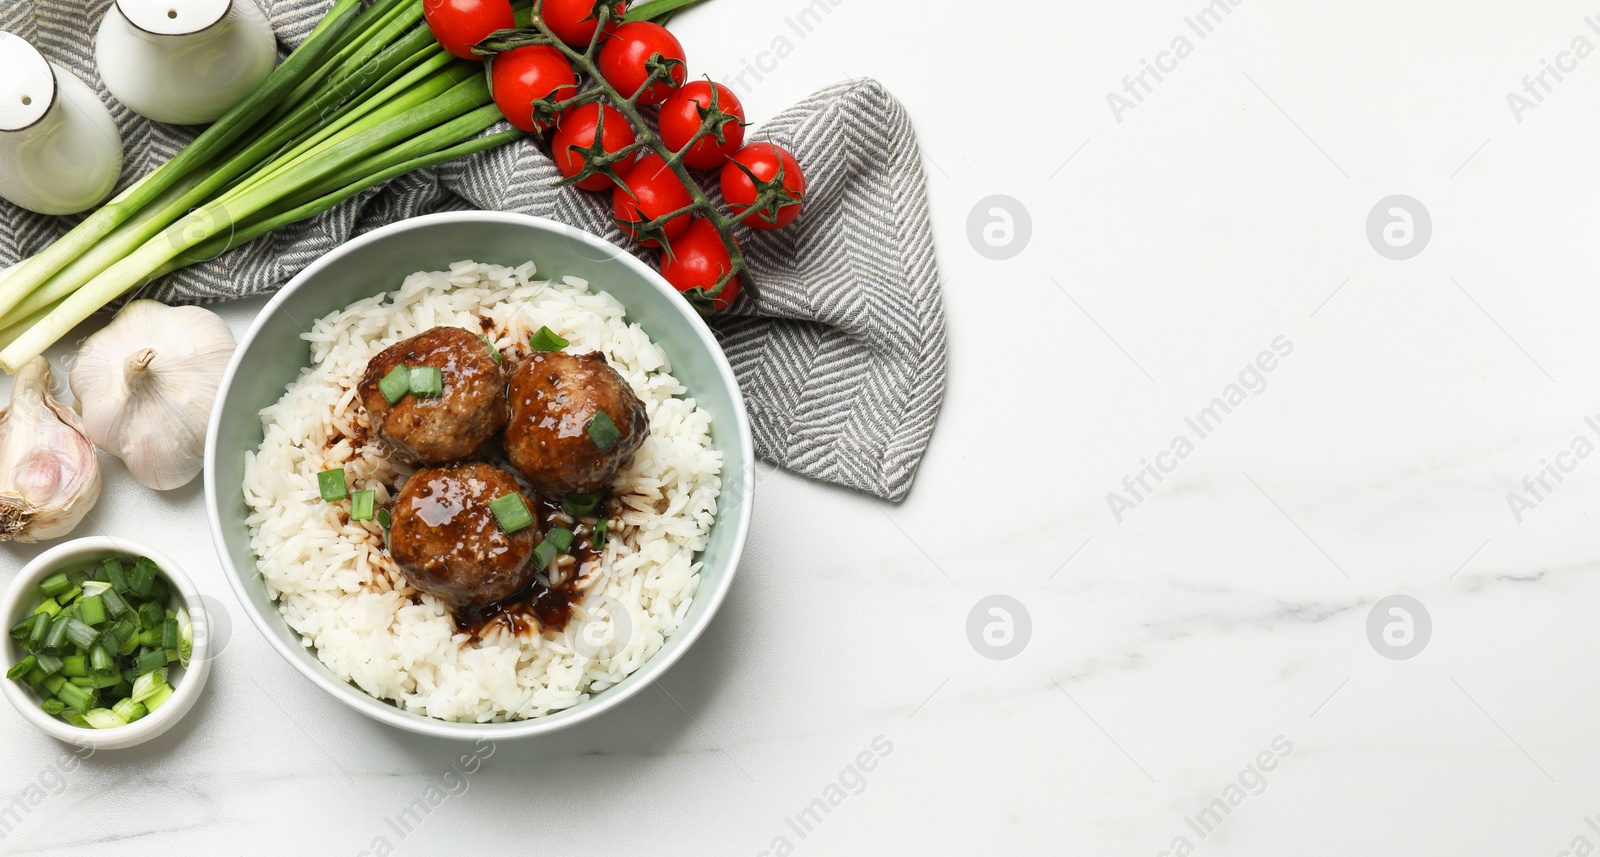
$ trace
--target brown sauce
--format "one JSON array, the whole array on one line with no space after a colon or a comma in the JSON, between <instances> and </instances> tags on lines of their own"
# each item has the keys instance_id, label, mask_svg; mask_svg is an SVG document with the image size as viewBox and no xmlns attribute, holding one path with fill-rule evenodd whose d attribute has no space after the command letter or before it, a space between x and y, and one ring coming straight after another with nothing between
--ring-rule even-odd
<instances>
[{"instance_id":1,"label":"brown sauce","mask_svg":"<svg viewBox=\"0 0 1600 857\"><path fill-rule=\"evenodd\" d=\"M583 594L577 586L601 562L601 553L591 548L592 528L581 519L574 521L562 508L559 500L530 494L534 502L534 512L542 531L547 532L553 527L563 526L573 531L575 539L564 556L572 558L569 564L562 558L554 562L565 571L554 584L543 572L525 589L503 601L454 611L457 631L479 639L498 626L516 635L563 630L571 619L574 607L581 604ZM610 516L611 499L605 497L592 515Z\"/></svg>"}]
</instances>

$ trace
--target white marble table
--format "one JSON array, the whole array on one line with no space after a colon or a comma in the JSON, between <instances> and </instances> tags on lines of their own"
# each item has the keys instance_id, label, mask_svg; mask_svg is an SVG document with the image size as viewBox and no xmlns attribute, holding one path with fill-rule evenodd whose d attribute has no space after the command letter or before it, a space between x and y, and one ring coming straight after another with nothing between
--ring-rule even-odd
<instances>
[{"instance_id":1,"label":"white marble table","mask_svg":"<svg viewBox=\"0 0 1600 857\"><path fill-rule=\"evenodd\" d=\"M1593 3L1239 3L1211 27L1188 2L963 4L947 0L717 0L677 20L695 70L731 80L757 119L842 76L877 75L908 104L924 141L950 318L951 378L943 419L913 496L900 508L780 473L762 481L750 548L731 596L710 632L658 688L582 729L485 751L403 735L345 709L292 671L245 621L212 555L197 485L156 496L113 467L96 530L157 540L232 612L233 628L204 701L179 730L144 749L98 755L58 778L60 747L0 710L0 808L38 786L43 799L0 840L3 854L191 853L360 854L383 844L402 854L908 854L1557 855L1600 840L1596 535L1600 458L1562 455L1598 443L1596 230L1600 225L1600 58L1561 52L1600 42ZM1419 255L1420 231L1373 245L1368 212L1395 193L1428 211L1432 232ZM968 241L971 233L1025 210L1032 237L1001 247ZM980 610L973 643L968 616L994 594L1011 597L1010 626ZM32 554L0 549L0 581ZM1378 602L1398 594L1421 606L1391 617ZM242 328L262 302L223 309Z\"/></svg>"}]
</instances>

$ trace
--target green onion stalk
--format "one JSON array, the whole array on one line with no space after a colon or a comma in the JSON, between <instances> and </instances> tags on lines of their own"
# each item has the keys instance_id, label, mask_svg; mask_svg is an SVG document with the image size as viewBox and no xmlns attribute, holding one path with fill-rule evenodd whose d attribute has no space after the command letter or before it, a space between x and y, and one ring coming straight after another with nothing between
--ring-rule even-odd
<instances>
[{"instance_id":1,"label":"green onion stalk","mask_svg":"<svg viewBox=\"0 0 1600 857\"><path fill-rule=\"evenodd\" d=\"M363 12L360 0L336 0L322 21L253 94L200 134L180 154L130 187L47 248L0 275L0 368L12 373L105 305L160 276L217 255L275 229L318 215L362 192L408 172L492 149L523 136L519 130L484 133L501 120L480 65L453 58L437 45L423 18L421 0L376 0Z\"/></svg>"}]
</instances>

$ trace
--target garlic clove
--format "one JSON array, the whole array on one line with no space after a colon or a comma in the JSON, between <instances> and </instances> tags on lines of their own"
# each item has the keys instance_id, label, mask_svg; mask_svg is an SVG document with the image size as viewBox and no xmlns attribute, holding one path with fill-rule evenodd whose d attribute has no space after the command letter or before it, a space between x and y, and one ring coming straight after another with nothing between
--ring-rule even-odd
<instances>
[{"instance_id":1,"label":"garlic clove","mask_svg":"<svg viewBox=\"0 0 1600 857\"><path fill-rule=\"evenodd\" d=\"M138 482L159 491L188 484L202 469L206 429L221 377L236 346L230 330L217 314L195 306L170 307L155 301L131 301L106 327L87 338L70 375L71 388L79 402L88 434L95 444L121 459Z\"/></svg>"},{"instance_id":2,"label":"garlic clove","mask_svg":"<svg viewBox=\"0 0 1600 857\"><path fill-rule=\"evenodd\" d=\"M32 542L67 535L97 502L101 489L101 474L94 448L77 413L51 396L53 381L48 361L38 356L23 367L15 377L10 403L0 414L0 541Z\"/></svg>"}]
</instances>

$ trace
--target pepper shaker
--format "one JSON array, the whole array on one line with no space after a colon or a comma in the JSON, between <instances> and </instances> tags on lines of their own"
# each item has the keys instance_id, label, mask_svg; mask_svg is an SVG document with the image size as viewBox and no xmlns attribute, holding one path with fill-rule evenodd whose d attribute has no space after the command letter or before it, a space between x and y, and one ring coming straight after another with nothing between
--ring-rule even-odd
<instances>
[{"instance_id":1,"label":"pepper shaker","mask_svg":"<svg viewBox=\"0 0 1600 857\"><path fill-rule=\"evenodd\" d=\"M271 26L253 0L114 0L102 21L96 40L96 63L102 80L117 99L136 112L155 121L184 125L212 123L256 89L269 75L277 63L277 44Z\"/></svg>"},{"instance_id":2,"label":"pepper shaker","mask_svg":"<svg viewBox=\"0 0 1600 857\"><path fill-rule=\"evenodd\" d=\"M35 47L20 37L0 30L0 196L30 211L53 215L77 213L95 207L109 195L117 183L123 163L122 139L109 111L92 89L68 70L47 60Z\"/></svg>"}]
</instances>

